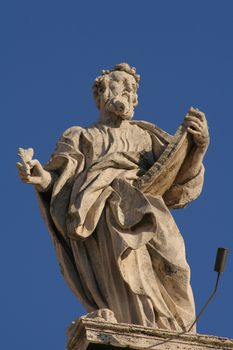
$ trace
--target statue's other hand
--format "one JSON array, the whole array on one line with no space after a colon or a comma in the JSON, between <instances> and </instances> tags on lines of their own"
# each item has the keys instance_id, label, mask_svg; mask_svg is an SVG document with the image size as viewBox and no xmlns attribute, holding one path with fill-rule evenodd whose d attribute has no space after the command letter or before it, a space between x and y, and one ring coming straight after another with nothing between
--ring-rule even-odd
<instances>
[{"instance_id":1,"label":"statue's other hand","mask_svg":"<svg viewBox=\"0 0 233 350\"><path fill-rule=\"evenodd\" d=\"M21 178L22 182L29 184L35 185L38 189L40 191L45 191L49 186L52 180L52 177L50 173L43 168L40 162L36 159L27 160L19 154L22 160L16 164L20 178Z\"/></svg>"},{"instance_id":2,"label":"statue's other hand","mask_svg":"<svg viewBox=\"0 0 233 350\"><path fill-rule=\"evenodd\" d=\"M44 170L42 166L38 160L31 160L31 161L24 164L20 162L17 162L17 167L19 175L21 179L24 183L33 184L41 184Z\"/></svg>"},{"instance_id":3,"label":"statue's other hand","mask_svg":"<svg viewBox=\"0 0 233 350\"><path fill-rule=\"evenodd\" d=\"M207 121L204 113L199 110L192 107L191 107L188 112L185 118L183 123L186 127L188 132L193 135L193 139L197 146L198 147L204 150L206 150L208 146L209 142L209 135Z\"/></svg>"}]
</instances>

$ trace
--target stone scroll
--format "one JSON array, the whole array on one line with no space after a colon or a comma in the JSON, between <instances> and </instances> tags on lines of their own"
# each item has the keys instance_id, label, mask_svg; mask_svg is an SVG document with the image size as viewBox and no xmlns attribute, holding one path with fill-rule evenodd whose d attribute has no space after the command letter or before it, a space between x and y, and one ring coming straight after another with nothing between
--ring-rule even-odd
<instances>
[{"instance_id":1,"label":"stone scroll","mask_svg":"<svg viewBox=\"0 0 233 350\"><path fill-rule=\"evenodd\" d=\"M159 158L149 170L142 176L135 181L134 185L145 193L149 193L152 195L162 195L171 187L178 175L181 168L184 163L186 158L194 146L194 144L190 136L182 124L177 130L172 140L165 149Z\"/></svg>"}]
</instances>

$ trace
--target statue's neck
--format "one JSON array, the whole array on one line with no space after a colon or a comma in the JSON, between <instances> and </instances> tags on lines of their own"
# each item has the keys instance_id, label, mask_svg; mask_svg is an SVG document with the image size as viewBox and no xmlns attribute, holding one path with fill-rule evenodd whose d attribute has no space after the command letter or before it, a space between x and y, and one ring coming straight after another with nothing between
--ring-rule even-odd
<instances>
[{"instance_id":1,"label":"statue's neck","mask_svg":"<svg viewBox=\"0 0 233 350\"><path fill-rule=\"evenodd\" d=\"M102 124L112 127L117 128L119 127L126 122L128 122L128 120L125 120L120 117L121 116L114 115L116 114L109 112L105 112L107 113L100 113L100 117L99 122Z\"/></svg>"}]
</instances>

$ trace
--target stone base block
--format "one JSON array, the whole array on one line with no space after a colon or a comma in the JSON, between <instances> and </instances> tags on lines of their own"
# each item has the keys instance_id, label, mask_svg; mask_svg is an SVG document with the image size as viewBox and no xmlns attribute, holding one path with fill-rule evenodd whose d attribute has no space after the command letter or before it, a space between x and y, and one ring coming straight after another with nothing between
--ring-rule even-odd
<instances>
[{"instance_id":1,"label":"stone base block","mask_svg":"<svg viewBox=\"0 0 233 350\"><path fill-rule=\"evenodd\" d=\"M126 349L157 350L203 350L218 349L233 350L233 339L199 334L186 334L180 335L176 332L162 330L134 325L114 323L111 323L82 317L77 321L73 321L67 332L67 350L118 350L128 348Z\"/></svg>"}]
</instances>

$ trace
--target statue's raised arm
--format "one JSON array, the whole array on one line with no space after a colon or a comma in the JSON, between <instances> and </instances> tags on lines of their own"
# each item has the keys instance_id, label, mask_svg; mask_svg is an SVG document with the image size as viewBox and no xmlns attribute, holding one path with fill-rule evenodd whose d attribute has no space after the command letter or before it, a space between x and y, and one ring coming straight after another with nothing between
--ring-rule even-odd
<instances>
[{"instance_id":1,"label":"statue's raised arm","mask_svg":"<svg viewBox=\"0 0 233 350\"><path fill-rule=\"evenodd\" d=\"M185 206L190 202L197 198L201 192L204 178L204 168L202 162L209 143L209 136L207 122L204 113L191 107L188 112L182 124L177 130L174 136L170 136L165 147L150 169L142 176L135 181L134 185L145 193L153 195L161 195L168 207L177 208L181 208ZM158 134L162 131L154 128L150 131Z\"/></svg>"}]
</instances>

